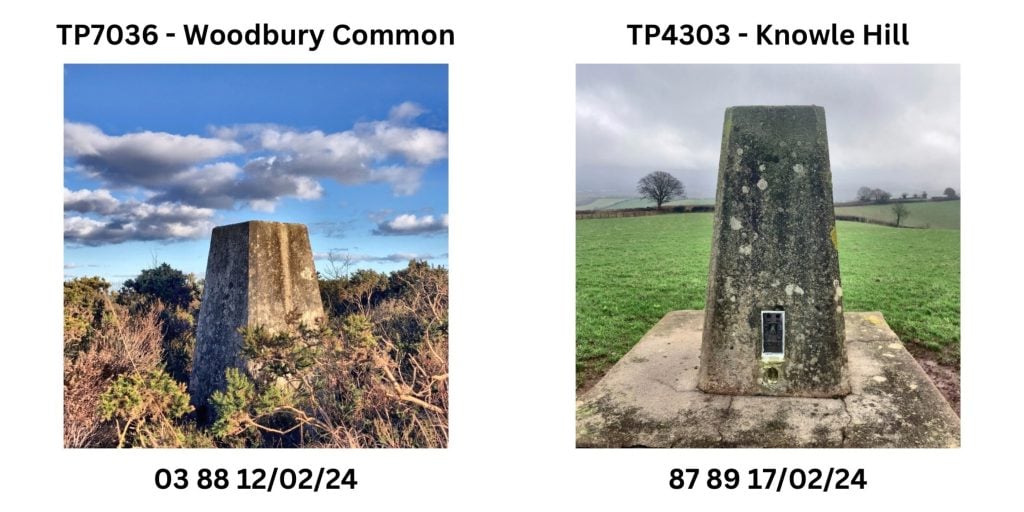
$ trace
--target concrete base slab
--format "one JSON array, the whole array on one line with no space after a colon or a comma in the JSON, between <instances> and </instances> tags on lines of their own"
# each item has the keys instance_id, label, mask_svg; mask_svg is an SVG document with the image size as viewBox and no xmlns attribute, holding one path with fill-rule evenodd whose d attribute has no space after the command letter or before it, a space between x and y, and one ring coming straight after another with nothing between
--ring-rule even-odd
<instances>
[{"instance_id":1,"label":"concrete base slab","mask_svg":"<svg viewBox=\"0 0 1024 512\"><path fill-rule=\"evenodd\" d=\"M705 393L697 389L704 311L676 311L669 313L590 390L577 401L577 447L958 447L960 442L960 419L886 323L880 312L845 313L847 351L852 393L837 399L721 395Z\"/></svg>"}]
</instances>

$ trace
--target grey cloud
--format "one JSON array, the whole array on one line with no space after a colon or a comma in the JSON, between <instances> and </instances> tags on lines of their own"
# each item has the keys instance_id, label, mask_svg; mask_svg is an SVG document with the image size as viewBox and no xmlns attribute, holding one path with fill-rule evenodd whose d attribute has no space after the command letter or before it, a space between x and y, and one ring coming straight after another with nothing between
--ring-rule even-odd
<instances>
[{"instance_id":1,"label":"grey cloud","mask_svg":"<svg viewBox=\"0 0 1024 512\"><path fill-rule=\"evenodd\" d=\"M448 230L448 213L436 217L433 215L418 216L414 214L406 214L400 215L390 220L380 222L373 231L373 234L380 235L412 235L431 234L445 232Z\"/></svg>"},{"instance_id":2,"label":"grey cloud","mask_svg":"<svg viewBox=\"0 0 1024 512\"><path fill-rule=\"evenodd\" d=\"M64 215L64 240L68 244L93 246L122 243L129 241L170 241L199 238L207 235L213 228L214 210L175 203L163 203L155 204L132 201L121 202L113 198L114 204L104 211L93 210L86 212L81 209L71 211L66 205L65 210L91 215ZM79 206L83 202L74 198L85 191L72 192L66 191L65 202Z\"/></svg>"},{"instance_id":3,"label":"grey cloud","mask_svg":"<svg viewBox=\"0 0 1024 512\"><path fill-rule=\"evenodd\" d=\"M155 202L179 202L196 206L230 210L238 202L246 202L255 209L272 209L277 200L284 197L293 197L301 199L316 199L320 197L323 189L315 180L305 177L276 174L258 159L248 163L244 170L231 163L218 163L180 173L178 177L168 182L163 192L151 198Z\"/></svg>"},{"instance_id":4,"label":"grey cloud","mask_svg":"<svg viewBox=\"0 0 1024 512\"><path fill-rule=\"evenodd\" d=\"M318 233L330 238L343 238L355 223L355 220L349 219L351 220L337 221L323 221L310 223L309 226L311 231Z\"/></svg>"},{"instance_id":5,"label":"grey cloud","mask_svg":"<svg viewBox=\"0 0 1024 512\"><path fill-rule=\"evenodd\" d=\"M64 190L64 207L65 211L73 211L83 213L92 213L107 214L112 213L117 209L119 202L112 196L108 190L101 189L95 190L86 190L72 191L66 188Z\"/></svg>"},{"instance_id":6,"label":"grey cloud","mask_svg":"<svg viewBox=\"0 0 1024 512\"><path fill-rule=\"evenodd\" d=\"M99 127L87 124L64 121L64 146L66 156L74 157L79 165L90 173L115 186L161 187L168 178L195 164L242 151L242 146L234 141L188 135L184 136L161 132L147 131L114 136L105 134Z\"/></svg>"},{"instance_id":7,"label":"grey cloud","mask_svg":"<svg viewBox=\"0 0 1024 512\"><path fill-rule=\"evenodd\" d=\"M370 220L376 223L382 222L393 214L395 210L388 208L372 211L367 214Z\"/></svg>"},{"instance_id":8,"label":"grey cloud","mask_svg":"<svg viewBox=\"0 0 1024 512\"><path fill-rule=\"evenodd\" d=\"M577 67L576 133L577 191L578 196L634 195L636 180L654 170L670 171L684 182L691 197L714 197L724 111L727 106L759 104L813 104L825 106L836 199L851 199L859 186L881 187L893 193L926 191L937 193L949 185L960 190L959 67L955 65L581 65Z\"/></svg>"},{"instance_id":9,"label":"grey cloud","mask_svg":"<svg viewBox=\"0 0 1024 512\"><path fill-rule=\"evenodd\" d=\"M394 107L390 110L389 117L392 120L400 121L402 120L413 119L424 113L425 111L422 107L415 103L406 101Z\"/></svg>"}]
</instances>

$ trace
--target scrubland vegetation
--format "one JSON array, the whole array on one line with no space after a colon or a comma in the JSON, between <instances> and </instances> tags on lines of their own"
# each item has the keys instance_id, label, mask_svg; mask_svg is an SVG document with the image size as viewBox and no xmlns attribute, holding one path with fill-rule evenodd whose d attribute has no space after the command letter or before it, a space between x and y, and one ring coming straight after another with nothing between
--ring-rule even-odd
<instances>
[{"instance_id":1,"label":"scrubland vegetation","mask_svg":"<svg viewBox=\"0 0 1024 512\"><path fill-rule=\"evenodd\" d=\"M207 425L199 425L187 390L203 283L165 264L145 270L117 291L99 277L76 278L64 282L64 446L69 447L446 447L448 442L448 269L413 260L405 269L386 274L365 270L319 278L327 319L318 325L291 324L289 331L271 333L257 326L242 332L250 368L227 370L228 387L212 397L213 418Z\"/></svg>"}]
</instances>

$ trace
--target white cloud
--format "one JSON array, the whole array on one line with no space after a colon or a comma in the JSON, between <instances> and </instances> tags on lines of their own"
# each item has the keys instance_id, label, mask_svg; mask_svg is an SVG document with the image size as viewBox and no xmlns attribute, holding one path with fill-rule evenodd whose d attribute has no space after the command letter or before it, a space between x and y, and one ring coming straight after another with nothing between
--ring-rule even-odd
<instances>
[{"instance_id":1,"label":"white cloud","mask_svg":"<svg viewBox=\"0 0 1024 512\"><path fill-rule=\"evenodd\" d=\"M276 201L258 200L253 200L249 202L249 206L252 210L260 212L274 212L276 207Z\"/></svg>"},{"instance_id":2,"label":"white cloud","mask_svg":"<svg viewBox=\"0 0 1024 512\"><path fill-rule=\"evenodd\" d=\"M230 134L237 138L257 141L259 149L272 152L272 156L253 159L245 168L263 168L276 175L299 176L313 178L329 178L346 185L380 182L389 184L396 195L410 195L418 190L424 167L447 157L448 138L446 132L420 127L407 126L403 123L423 112L416 104L404 103L393 108L390 120L359 123L350 130L328 133L319 130L304 132L274 125L260 124L215 129L218 134Z\"/></svg>"},{"instance_id":3,"label":"white cloud","mask_svg":"<svg viewBox=\"0 0 1024 512\"><path fill-rule=\"evenodd\" d=\"M426 165L443 158L447 157L447 134L438 131L425 128L412 128L397 126L384 122L369 123L366 127L372 130L372 136L368 139L379 155L389 156L394 153L398 153L408 161L415 164Z\"/></svg>"},{"instance_id":4,"label":"white cloud","mask_svg":"<svg viewBox=\"0 0 1024 512\"><path fill-rule=\"evenodd\" d=\"M105 223L92 219L78 216L64 217L64 232L65 240L78 241L82 241L90 239L96 233L104 229Z\"/></svg>"},{"instance_id":5,"label":"white cloud","mask_svg":"<svg viewBox=\"0 0 1024 512\"><path fill-rule=\"evenodd\" d=\"M389 119L396 121L413 119L424 113L425 111L421 106L413 102L406 101L392 108L389 113Z\"/></svg>"},{"instance_id":6,"label":"white cloud","mask_svg":"<svg viewBox=\"0 0 1024 512\"><path fill-rule=\"evenodd\" d=\"M402 214L391 220L382 222L373 230L374 234L383 235L412 235L437 233L447 231L449 219L447 213L437 217L430 215L426 215L418 218L415 214Z\"/></svg>"},{"instance_id":7,"label":"white cloud","mask_svg":"<svg viewBox=\"0 0 1024 512\"><path fill-rule=\"evenodd\" d=\"M64 187L64 207L65 211L74 211L82 213L91 213L108 214L115 211L119 202L113 197L109 191L104 189L72 191Z\"/></svg>"},{"instance_id":8,"label":"white cloud","mask_svg":"<svg viewBox=\"0 0 1024 512\"><path fill-rule=\"evenodd\" d=\"M370 181L385 182L390 184L390 185L395 196L406 196L413 195L419 189L424 170L421 168L397 166L385 166L373 169L370 173Z\"/></svg>"}]
</instances>

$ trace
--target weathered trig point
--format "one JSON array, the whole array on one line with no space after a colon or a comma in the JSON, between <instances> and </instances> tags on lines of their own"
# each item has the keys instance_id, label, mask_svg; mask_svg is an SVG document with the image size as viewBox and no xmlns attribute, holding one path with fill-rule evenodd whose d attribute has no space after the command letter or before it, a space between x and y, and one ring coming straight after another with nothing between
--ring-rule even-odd
<instances>
[{"instance_id":1,"label":"weathered trig point","mask_svg":"<svg viewBox=\"0 0 1024 512\"><path fill-rule=\"evenodd\" d=\"M707 298L705 311L670 311L580 399L577 403L577 447L956 447L960 441L959 418L878 312L854 313L844 311L824 110L815 106L732 107L726 111L719 171Z\"/></svg>"},{"instance_id":2,"label":"weathered trig point","mask_svg":"<svg viewBox=\"0 0 1024 512\"><path fill-rule=\"evenodd\" d=\"M712 251L700 367L699 389L714 393L823 397L842 396L850 393L844 337L844 321L824 108L815 106L756 106L728 108L726 112L718 178Z\"/></svg>"},{"instance_id":3,"label":"weathered trig point","mask_svg":"<svg viewBox=\"0 0 1024 512\"><path fill-rule=\"evenodd\" d=\"M206 414L209 397L216 390L225 389L225 370L232 367L247 369L247 363L241 353L242 341L241 328L261 326L272 332L286 327L289 315L297 315L298 320L310 326L324 314L306 225L258 221L215 227L212 235L197 331L197 336L189 388L193 402L202 417Z\"/></svg>"}]
</instances>

